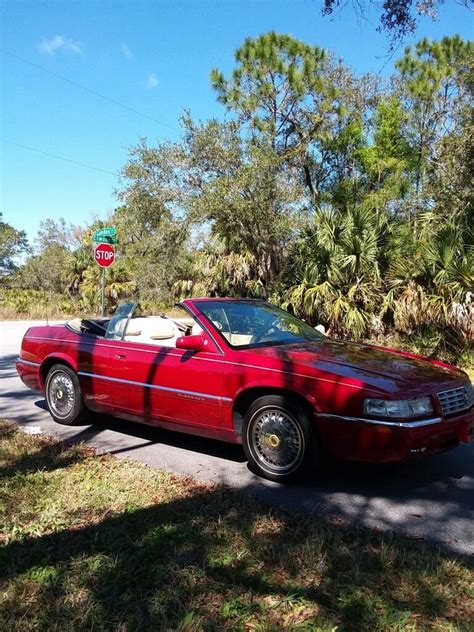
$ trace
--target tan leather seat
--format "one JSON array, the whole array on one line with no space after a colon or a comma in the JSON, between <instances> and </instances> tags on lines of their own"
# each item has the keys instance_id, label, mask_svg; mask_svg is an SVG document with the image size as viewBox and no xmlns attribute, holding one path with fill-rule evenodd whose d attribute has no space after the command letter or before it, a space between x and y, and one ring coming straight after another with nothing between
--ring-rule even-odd
<instances>
[{"instance_id":1,"label":"tan leather seat","mask_svg":"<svg viewBox=\"0 0 474 632\"><path fill-rule=\"evenodd\" d=\"M173 320L177 325L181 325L184 328L189 328L193 326L194 322L195 322L193 318L173 318Z\"/></svg>"},{"instance_id":2,"label":"tan leather seat","mask_svg":"<svg viewBox=\"0 0 474 632\"><path fill-rule=\"evenodd\" d=\"M78 333L82 333L81 323L81 319L79 318L74 318L76 319L69 320L66 324L69 328Z\"/></svg>"},{"instance_id":3,"label":"tan leather seat","mask_svg":"<svg viewBox=\"0 0 474 632\"><path fill-rule=\"evenodd\" d=\"M139 336L141 335L142 331L142 326L138 321L142 319L133 319L131 320L130 320L127 327L126 334L125 338L132 336L134 337Z\"/></svg>"},{"instance_id":4,"label":"tan leather seat","mask_svg":"<svg viewBox=\"0 0 474 632\"><path fill-rule=\"evenodd\" d=\"M126 333L124 337L125 341L158 345L165 346L174 347L177 339L181 334L178 328L173 321L167 318L157 317L143 317L131 319L127 327Z\"/></svg>"},{"instance_id":5,"label":"tan leather seat","mask_svg":"<svg viewBox=\"0 0 474 632\"><path fill-rule=\"evenodd\" d=\"M245 334L224 334L231 344L235 346L239 346L251 344L253 336Z\"/></svg>"}]
</instances>

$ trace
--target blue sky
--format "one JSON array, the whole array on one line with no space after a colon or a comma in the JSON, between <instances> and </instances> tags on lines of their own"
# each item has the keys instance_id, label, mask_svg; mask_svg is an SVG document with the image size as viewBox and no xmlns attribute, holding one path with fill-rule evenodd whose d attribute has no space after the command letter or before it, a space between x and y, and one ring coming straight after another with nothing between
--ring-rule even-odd
<instances>
[{"instance_id":1,"label":"blue sky","mask_svg":"<svg viewBox=\"0 0 474 632\"><path fill-rule=\"evenodd\" d=\"M0 53L1 72L0 79L1 102L0 135L4 139L94 166L111 173L95 171L5 143L0 143L0 208L6 221L34 236L42 219L63 217L74 224L90 221L94 217L103 217L118 204L114 191L121 186L115 174L126 161L127 149L143 135L152 141L178 138L179 114L186 108L197 118L223 117L224 113L209 85L209 71L216 66L226 72L233 67L233 53L246 36L254 36L273 29L331 50L359 73L369 71L389 75L395 60L387 58L387 37L376 32L376 17L369 15L369 22L358 22L354 14L347 10L332 20L320 16L320 0L263 0L202 2L197 0L147 1L9 1L0 2L1 48L109 97L151 117L154 121L124 109L8 55ZM442 8L439 23L424 19L414 37L406 41L407 45L425 35L433 39L457 33L472 39L472 14L449 0Z\"/></svg>"}]
</instances>

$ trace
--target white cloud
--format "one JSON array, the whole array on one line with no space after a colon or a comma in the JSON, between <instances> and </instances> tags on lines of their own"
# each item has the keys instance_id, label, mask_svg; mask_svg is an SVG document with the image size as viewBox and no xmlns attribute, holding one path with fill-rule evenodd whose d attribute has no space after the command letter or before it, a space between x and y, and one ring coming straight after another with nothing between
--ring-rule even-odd
<instances>
[{"instance_id":1,"label":"white cloud","mask_svg":"<svg viewBox=\"0 0 474 632\"><path fill-rule=\"evenodd\" d=\"M158 79L155 73L150 73L147 80L145 85L148 89L152 89L158 86Z\"/></svg>"},{"instance_id":2,"label":"white cloud","mask_svg":"<svg viewBox=\"0 0 474 632\"><path fill-rule=\"evenodd\" d=\"M76 54L83 54L82 45L78 42L60 35L56 35L49 39L43 38L37 47L38 51L43 54L52 55L61 50L72 52Z\"/></svg>"},{"instance_id":3,"label":"white cloud","mask_svg":"<svg viewBox=\"0 0 474 632\"><path fill-rule=\"evenodd\" d=\"M134 59L134 55L129 46L125 43L121 43L121 45L120 49L122 54L125 59L130 60Z\"/></svg>"}]
</instances>

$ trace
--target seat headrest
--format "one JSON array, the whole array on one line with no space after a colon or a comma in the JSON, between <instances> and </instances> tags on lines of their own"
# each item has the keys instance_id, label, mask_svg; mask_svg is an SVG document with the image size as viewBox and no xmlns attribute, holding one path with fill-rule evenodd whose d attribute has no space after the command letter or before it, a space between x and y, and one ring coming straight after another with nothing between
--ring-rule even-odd
<instances>
[{"instance_id":1,"label":"seat headrest","mask_svg":"<svg viewBox=\"0 0 474 632\"><path fill-rule=\"evenodd\" d=\"M168 319L164 318L160 318L153 321L153 325L150 327L149 334L150 338L154 340L163 340L173 338L176 336L176 327L172 321Z\"/></svg>"},{"instance_id":2,"label":"seat headrest","mask_svg":"<svg viewBox=\"0 0 474 632\"><path fill-rule=\"evenodd\" d=\"M70 320L66 323L68 327L69 327L75 331L81 333L82 331L81 326L81 322L82 322L80 318L77 318Z\"/></svg>"},{"instance_id":3,"label":"seat headrest","mask_svg":"<svg viewBox=\"0 0 474 632\"><path fill-rule=\"evenodd\" d=\"M132 319L132 320L129 321L126 331L126 336L140 336L142 332L140 324Z\"/></svg>"}]
</instances>

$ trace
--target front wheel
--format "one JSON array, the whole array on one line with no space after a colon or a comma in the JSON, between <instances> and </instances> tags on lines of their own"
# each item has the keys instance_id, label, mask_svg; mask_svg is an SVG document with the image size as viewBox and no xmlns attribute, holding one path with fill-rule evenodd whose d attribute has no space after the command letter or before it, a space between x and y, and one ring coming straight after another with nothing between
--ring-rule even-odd
<instances>
[{"instance_id":1,"label":"front wheel","mask_svg":"<svg viewBox=\"0 0 474 632\"><path fill-rule=\"evenodd\" d=\"M319 453L312 419L306 408L291 398L281 395L269 395L258 398L250 407L245 416L243 427L243 447L249 462L249 467L257 474L273 481L285 483L301 478L303 474L316 467L319 460Z\"/></svg>"},{"instance_id":2,"label":"front wheel","mask_svg":"<svg viewBox=\"0 0 474 632\"><path fill-rule=\"evenodd\" d=\"M57 364L52 366L47 375L45 387L45 394L50 414L56 422L65 425L76 425L85 422L87 412L82 397L79 382L77 376L74 371L67 366L61 364Z\"/></svg>"}]
</instances>

